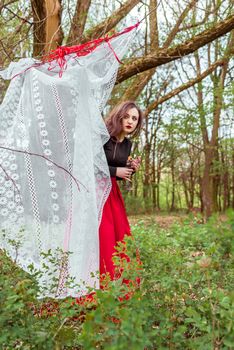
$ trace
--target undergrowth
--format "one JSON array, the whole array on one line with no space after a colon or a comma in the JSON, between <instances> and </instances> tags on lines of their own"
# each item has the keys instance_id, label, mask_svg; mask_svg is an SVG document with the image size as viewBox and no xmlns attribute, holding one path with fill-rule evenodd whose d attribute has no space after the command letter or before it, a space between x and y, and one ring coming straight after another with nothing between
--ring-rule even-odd
<instances>
[{"instance_id":1,"label":"undergrowth","mask_svg":"<svg viewBox=\"0 0 234 350\"><path fill-rule=\"evenodd\" d=\"M132 257L130 263L125 262L124 272L121 279L109 283L106 289L97 291L93 298L87 298L82 305L74 299L58 301L36 299L37 286L33 278L15 266L5 255L1 253L0 298L0 349L6 350L19 349L57 350L94 349L119 350L169 349L230 350L234 348L234 330L233 321L234 317L233 266L233 252L234 218L233 213L229 213L227 221L221 222L216 218L212 218L205 226L189 220L166 229L162 229L155 225L145 227L143 221L132 227L134 240L127 239L128 254ZM135 248L138 248L142 265L139 265ZM122 284L122 279L131 282ZM139 287L136 281L141 280Z\"/></svg>"}]
</instances>

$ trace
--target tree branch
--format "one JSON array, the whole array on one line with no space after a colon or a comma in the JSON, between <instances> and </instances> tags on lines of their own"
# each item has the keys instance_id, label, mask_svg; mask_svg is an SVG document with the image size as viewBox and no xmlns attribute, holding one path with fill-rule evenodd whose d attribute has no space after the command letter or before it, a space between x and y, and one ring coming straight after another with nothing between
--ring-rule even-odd
<instances>
[{"instance_id":1,"label":"tree branch","mask_svg":"<svg viewBox=\"0 0 234 350\"><path fill-rule=\"evenodd\" d=\"M119 23L121 19L125 17L140 1L141 0L128 0L118 9L111 14L111 16L93 28L88 31L84 37L81 42L83 43L92 40L93 38L97 38L102 36L107 33Z\"/></svg>"},{"instance_id":2,"label":"tree branch","mask_svg":"<svg viewBox=\"0 0 234 350\"><path fill-rule=\"evenodd\" d=\"M197 78L192 79L186 83L173 90L164 96L155 101L148 106L144 113L146 118L149 114L149 113L155 109L161 104L173 97L192 86L196 84L202 80L206 77L219 66L222 66L224 63L224 59L220 59L213 64L205 71L201 74L196 77Z\"/></svg>"},{"instance_id":3,"label":"tree branch","mask_svg":"<svg viewBox=\"0 0 234 350\"><path fill-rule=\"evenodd\" d=\"M189 12L194 6L198 1L199 0L192 0L187 6L181 14L178 19L175 25L169 34L163 46L163 48L168 48L175 37L179 30L179 28L181 24L186 17Z\"/></svg>"},{"instance_id":4,"label":"tree branch","mask_svg":"<svg viewBox=\"0 0 234 350\"><path fill-rule=\"evenodd\" d=\"M18 1L19 0L10 0L12 1L8 1L8 3L4 4L5 3L1 4L0 5L0 15L2 11L2 10L8 6Z\"/></svg>"},{"instance_id":5,"label":"tree branch","mask_svg":"<svg viewBox=\"0 0 234 350\"><path fill-rule=\"evenodd\" d=\"M144 72L137 76L136 77L133 84L127 90L123 96L122 100L136 99L153 76L155 72L155 67L147 72L147 74ZM154 11L152 9L157 9L158 3L157 5L157 0L150 0L150 49L151 53L157 54L159 51L159 41L158 34L157 15L156 10ZM175 25L169 34L162 48L168 48L173 40L178 31L181 24L186 17L188 13L194 6L198 0L192 0L187 6L179 17Z\"/></svg>"},{"instance_id":6,"label":"tree branch","mask_svg":"<svg viewBox=\"0 0 234 350\"><path fill-rule=\"evenodd\" d=\"M12 18L16 17L22 21L22 22L26 22L30 24L32 24L32 22L30 22L27 18L19 16L19 15L6 6L5 5L5 9L11 13L11 15L12 13L14 17Z\"/></svg>"},{"instance_id":7,"label":"tree branch","mask_svg":"<svg viewBox=\"0 0 234 350\"><path fill-rule=\"evenodd\" d=\"M83 34L86 22L89 9L89 8L91 4L91 0L78 0L77 3L74 15L72 21L67 41L68 44L75 41L80 42Z\"/></svg>"},{"instance_id":8,"label":"tree branch","mask_svg":"<svg viewBox=\"0 0 234 350\"><path fill-rule=\"evenodd\" d=\"M225 20L220 22L214 27L210 29L206 30L183 43L176 46L177 47L166 49L162 49L156 54L150 54L145 57L137 58L132 59L120 69L117 78L116 84L117 84L139 73L164 64L178 59L190 54L209 43L231 31L234 27L234 14Z\"/></svg>"},{"instance_id":9,"label":"tree branch","mask_svg":"<svg viewBox=\"0 0 234 350\"><path fill-rule=\"evenodd\" d=\"M150 70L149 70L146 75L144 72L139 75L135 77L133 82L128 88L124 94L121 99L122 101L129 100L135 100L140 94L144 88L148 83L151 79L155 72L155 68L154 68ZM149 15L150 37L150 52L154 53L158 52L159 48L159 40L158 25L157 12L158 4L158 0L150 0L150 4L149 8L150 12Z\"/></svg>"}]
</instances>

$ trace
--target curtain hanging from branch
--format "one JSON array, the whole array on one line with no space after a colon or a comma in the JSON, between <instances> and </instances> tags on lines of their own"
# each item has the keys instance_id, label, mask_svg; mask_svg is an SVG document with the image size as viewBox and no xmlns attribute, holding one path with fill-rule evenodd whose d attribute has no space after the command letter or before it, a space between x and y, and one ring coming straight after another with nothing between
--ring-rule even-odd
<instances>
[{"instance_id":1,"label":"curtain hanging from branch","mask_svg":"<svg viewBox=\"0 0 234 350\"><path fill-rule=\"evenodd\" d=\"M111 37L87 43L85 47L61 48L53 52L41 62L28 58L11 63L8 68L0 72L2 78L11 80L3 102L0 107L0 247L20 266L26 271L31 272L30 265L43 272L38 279L41 289L39 297L63 298L69 296L78 297L87 293L89 287L99 288L99 280L95 272L99 270L99 246L98 229L103 207L111 188L109 172L103 148L109 137L101 113L114 85L119 63L126 51L135 32L137 24ZM73 288L73 284L80 285Z\"/></svg>"}]
</instances>

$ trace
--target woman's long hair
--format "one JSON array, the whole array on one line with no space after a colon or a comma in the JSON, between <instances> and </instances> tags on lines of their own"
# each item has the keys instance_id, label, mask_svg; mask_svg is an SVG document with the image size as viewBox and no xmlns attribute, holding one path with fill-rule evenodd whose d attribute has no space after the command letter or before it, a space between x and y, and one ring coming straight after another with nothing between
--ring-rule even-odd
<instances>
[{"instance_id":1,"label":"woman's long hair","mask_svg":"<svg viewBox=\"0 0 234 350\"><path fill-rule=\"evenodd\" d=\"M111 137L117 137L121 133L122 129L122 120L126 114L129 110L129 109L136 108L139 114L138 125L137 123L136 129L130 135L135 136L139 135L143 120L143 113L139 107L138 107L134 101L126 101L121 103L114 107L112 111L110 112L105 121L108 131Z\"/></svg>"}]
</instances>

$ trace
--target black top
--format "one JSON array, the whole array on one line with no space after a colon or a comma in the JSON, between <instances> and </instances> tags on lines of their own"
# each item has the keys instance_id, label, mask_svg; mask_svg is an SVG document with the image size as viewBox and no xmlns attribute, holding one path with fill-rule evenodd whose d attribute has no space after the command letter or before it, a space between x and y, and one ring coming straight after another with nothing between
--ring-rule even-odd
<instances>
[{"instance_id":1,"label":"black top","mask_svg":"<svg viewBox=\"0 0 234 350\"><path fill-rule=\"evenodd\" d=\"M118 179L116 180L120 180L120 178L116 177L116 174L117 167L126 167L127 160L130 154L132 144L130 140L126 138L121 142L118 141L114 138L110 138L106 144L104 145L104 149L109 167L109 169L111 177L115 177Z\"/></svg>"}]
</instances>

